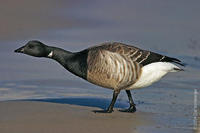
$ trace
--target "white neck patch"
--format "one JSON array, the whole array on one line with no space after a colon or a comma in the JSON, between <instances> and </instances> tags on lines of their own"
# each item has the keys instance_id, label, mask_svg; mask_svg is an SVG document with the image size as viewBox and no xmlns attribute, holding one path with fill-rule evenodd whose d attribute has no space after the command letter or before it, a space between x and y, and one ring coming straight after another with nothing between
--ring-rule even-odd
<instances>
[{"instance_id":1,"label":"white neck patch","mask_svg":"<svg viewBox=\"0 0 200 133\"><path fill-rule=\"evenodd\" d=\"M48 58L49 56L51 58L53 55L53 51L52 51L48 54Z\"/></svg>"}]
</instances>

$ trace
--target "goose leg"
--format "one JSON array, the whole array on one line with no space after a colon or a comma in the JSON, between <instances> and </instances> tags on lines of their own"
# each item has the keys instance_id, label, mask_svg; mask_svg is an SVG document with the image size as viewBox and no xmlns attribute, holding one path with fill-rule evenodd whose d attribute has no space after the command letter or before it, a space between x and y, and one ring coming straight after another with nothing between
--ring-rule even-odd
<instances>
[{"instance_id":1,"label":"goose leg","mask_svg":"<svg viewBox=\"0 0 200 133\"><path fill-rule=\"evenodd\" d=\"M129 100L130 107L129 108L125 110L120 110L123 112L131 112L132 113L136 111L135 103L134 102L132 97L131 92L130 90L126 90L127 95Z\"/></svg>"},{"instance_id":2,"label":"goose leg","mask_svg":"<svg viewBox=\"0 0 200 133\"><path fill-rule=\"evenodd\" d=\"M112 113L113 112L113 108L116 101L119 93L121 92L119 91L114 91L113 93L113 97L111 102L109 106L106 110L99 111L95 111L95 113Z\"/></svg>"}]
</instances>

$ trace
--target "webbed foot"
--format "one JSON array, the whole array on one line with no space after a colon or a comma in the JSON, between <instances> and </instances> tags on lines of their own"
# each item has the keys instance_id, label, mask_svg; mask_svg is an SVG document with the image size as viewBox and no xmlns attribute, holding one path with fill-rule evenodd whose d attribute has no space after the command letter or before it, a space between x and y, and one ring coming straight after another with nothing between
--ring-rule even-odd
<instances>
[{"instance_id":1,"label":"webbed foot","mask_svg":"<svg viewBox=\"0 0 200 133\"><path fill-rule=\"evenodd\" d=\"M118 110L121 112L125 112L132 113L136 112L136 107L135 106L131 106L127 109L123 110Z\"/></svg>"}]
</instances>

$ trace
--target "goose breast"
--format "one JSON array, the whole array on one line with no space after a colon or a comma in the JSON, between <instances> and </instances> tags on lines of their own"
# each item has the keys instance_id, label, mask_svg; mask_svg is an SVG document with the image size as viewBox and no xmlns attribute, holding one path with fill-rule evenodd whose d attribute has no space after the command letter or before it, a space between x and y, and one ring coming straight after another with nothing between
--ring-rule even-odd
<instances>
[{"instance_id":1,"label":"goose breast","mask_svg":"<svg viewBox=\"0 0 200 133\"><path fill-rule=\"evenodd\" d=\"M117 90L118 89L126 89L137 81L140 75L141 71L140 65L129 58L117 53L102 49L94 49L89 51L88 55L87 64L88 64L87 79L90 82L100 86L108 88Z\"/></svg>"}]
</instances>

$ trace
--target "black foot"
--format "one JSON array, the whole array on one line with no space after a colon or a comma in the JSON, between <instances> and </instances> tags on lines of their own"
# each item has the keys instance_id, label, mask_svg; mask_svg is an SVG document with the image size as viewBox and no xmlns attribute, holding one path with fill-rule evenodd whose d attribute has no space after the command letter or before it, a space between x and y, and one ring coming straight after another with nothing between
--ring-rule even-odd
<instances>
[{"instance_id":1,"label":"black foot","mask_svg":"<svg viewBox=\"0 0 200 133\"><path fill-rule=\"evenodd\" d=\"M112 110L96 110L92 112L96 113L112 113L114 111Z\"/></svg>"},{"instance_id":2,"label":"black foot","mask_svg":"<svg viewBox=\"0 0 200 133\"><path fill-rule=\"evenodd\" d=\"M118 110L121 112L125 112L132 113L136 112L136 107L135 106L131 106L127 109L123 110Z\"/></svg>"}]
</instances>

